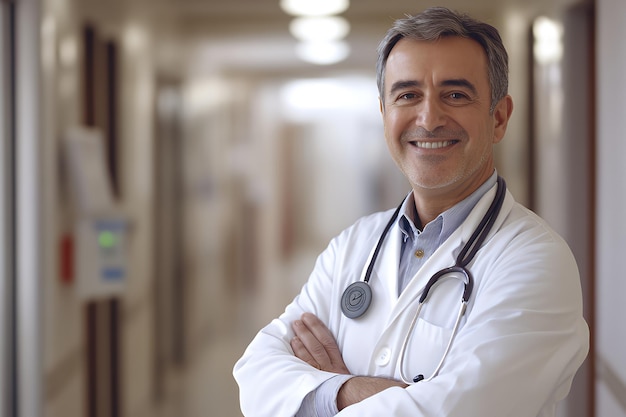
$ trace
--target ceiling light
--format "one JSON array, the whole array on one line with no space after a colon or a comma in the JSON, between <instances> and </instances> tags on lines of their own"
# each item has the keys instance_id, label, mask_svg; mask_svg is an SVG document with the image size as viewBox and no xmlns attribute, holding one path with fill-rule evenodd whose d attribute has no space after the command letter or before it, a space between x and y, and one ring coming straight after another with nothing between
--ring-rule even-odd
<instances>
[{"instance_id":1,"label":"ceiling light","mask_svg":"<svg viewBox=\"0 0 626 417\"><path fill-rule=\"evenodd\" d=\"M341 17L335 16L329 16L325 17L299 17L292 20L289 28L292 35L296 38L303 41L330 41L343 39L349 32L350 26L347 20Z\"/></svg>"},{"instance_id":2,"label":"ceiling light","mask_svg":"<svg viewBox=\"0 0 626 417\"><path fill-rule=\"evenodd\" d=\"M299 58L307 62L322 65L330 65L344 60L349 54L350 50L347 43L340 41L315 41L313 42L303 42L297 45L296 52Z\"/></svg>"},{"instance_id":3,"label":"ceiling light","mask_svg":"<svg viewBox=\"0 0 626 417\"><path fill-rule=\"evenodd\" d=\"M533 29L534 41L533 50L535 58L539 63L545 64L559 61L562 57L563 53L563 43L562 39L563 33L563 28L561 24L553 20L543 17L536 19L533 25Z\"/></svg>"},{"instance_id":4,"label":"ceiling light","mask_svg":"<svg viewBox=\"0 0 626 417\"><path fill-rule=\"evenodd\" d=\"M291 15L298 16L323 16L340 14L347 10L349 6L349 0L281 0L280 5L284 12Z\"/></svg>"}]
</instances>

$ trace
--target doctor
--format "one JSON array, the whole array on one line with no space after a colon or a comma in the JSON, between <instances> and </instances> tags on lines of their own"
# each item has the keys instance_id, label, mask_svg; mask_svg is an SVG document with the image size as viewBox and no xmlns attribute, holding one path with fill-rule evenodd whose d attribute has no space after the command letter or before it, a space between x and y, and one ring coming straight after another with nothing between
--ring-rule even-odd
<instances>
[{"instance_id":1,"label":"doctor","mask_svg":"<svg viewBox=\"0 0 626 417\"><path fill-rule=\"evenodd\" d=\"M377 74L385 136L391 154L413 188L395 216L392 210L365 217L333 239L319 258L306 285L282 315L260 331L235 366L234 375L240 387L241 409L246 417L330 416L527 417L554 416L557 403L567 395L574 375L588 351L588 328L582 316L581 291L576 263L566 243L540 218L516 202L494 170L493 148L504 136L513 105L508 89L508 57L496 28L444 8L431 8L417 15L396 21L379 46ZM458 267L437 281L422 304L419 299L430 279L440 270L462 263L469 273ZM466 303L460 302L464 292L470 294ZM473 240L476 250L464 249ZM356 282L357 289L345 291Z\"/></svg>"}]
</instances>

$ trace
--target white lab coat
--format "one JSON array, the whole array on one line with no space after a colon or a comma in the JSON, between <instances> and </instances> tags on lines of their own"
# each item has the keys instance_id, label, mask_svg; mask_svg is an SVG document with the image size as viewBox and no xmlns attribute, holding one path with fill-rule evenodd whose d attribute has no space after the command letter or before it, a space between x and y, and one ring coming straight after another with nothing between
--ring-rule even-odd
<instances>
[{"instance_id":1,"label":"white lab coat","mask_svg":"<svg viewBox=\"0 0 626 417\"><path fill-rule=\"evenodd\" d=\"M586 356L588 349L588 328L582 316L582 300L578 269L568 246L544 221L514 201L509 192L492 231L469 267L476 283L465 316L440 373L430 381L423 381L406 388L391 388L341 411L337 416L519 417L554 416L556 404L567 395L574 375ZM348 319L341 313L340 300L345 287L363 277L365 265L392 211L378 213L362 219L336 237L320 256L306 285L282 315L260 331L235 366L234 375L240 388L241 409L246 417L287 417L295 414L305 396L334 374L314 369L294 356L289 343L293 335L290 324L305 312L315 313L334 334L348 369L355 375L385 376L400 379L398 360L401 345L416 309L418 297L429 278L440 269L453 265L460 248L473 232L495 195L495 186L482 198L462 225L442 244L398 297L397 278L401 233L397 225L392 228L376 263L370 282L373 294L372 304L365 315L357 319ZM441 358L458 310L462 286L458 280L449 279L433 289L410 340L404 362L407 377L423 373L427 378Z\"/></svg>"}]
</instances>

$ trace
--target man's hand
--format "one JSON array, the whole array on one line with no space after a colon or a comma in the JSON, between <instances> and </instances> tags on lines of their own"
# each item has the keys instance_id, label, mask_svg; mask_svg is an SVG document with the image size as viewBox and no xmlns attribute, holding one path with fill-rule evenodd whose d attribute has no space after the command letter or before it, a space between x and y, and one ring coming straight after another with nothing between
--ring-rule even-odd
<instances>
[{"instance_id":1,"label":"man's hand","mask_svg":"<svg viewBox=\"0 0 626 417\"><path fill-rule=\"evenodd\" d=\"M379 377L373 377L359 376L350 379L342 385L338 393L336 402L338 410L341 410L348 406L359 402L365 399L381 392L391 387L398 387L405 388L409 386L401 381Z\"/></svg>"},{"instance_id":2,"label":"man's hand","mask_svg":"<svg viewBox=\"0 0 626 417\"><path fill-rule=\"evenodd\" d=\"M290 343L296 357L306 362L312 366L318 369L339 374L350 374L344 362L340 351L332 334L325 324L314 315L310 313L304 313L300 320L296 320L292 325L295 335Z\"/></svg>"}]
</instances>

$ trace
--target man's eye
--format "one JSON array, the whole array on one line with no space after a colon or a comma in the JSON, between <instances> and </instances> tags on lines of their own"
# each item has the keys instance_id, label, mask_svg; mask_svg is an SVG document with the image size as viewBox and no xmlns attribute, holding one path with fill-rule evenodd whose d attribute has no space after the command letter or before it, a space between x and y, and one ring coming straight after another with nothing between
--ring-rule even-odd
<instances>
[{"instance_id":1,"label":"man's eye","mask_svg":"<svg viewBox=\"0 0 626 417\"><path fill-rule=\"evenodd\" d=\"M448 95L449 98L453 100L466 100L470 98L466 95L462 93L458 92L453 92Z\"/></svg>"},{"instance_id":2,"label":"man's eye","mask_svg":"<svg viewBox=\"0 0 626 417\"><path fill-rule=\"evenodd\" d=\"M400 95L398 99L401 100L411 100L415 98L416 98L416 94L412 93L405 93L401 95Z\"/></svg>"}]
</instances>

